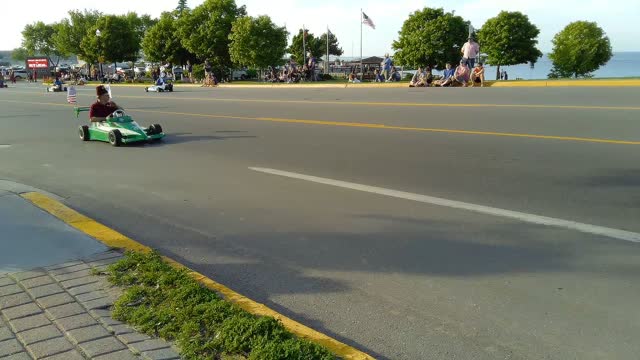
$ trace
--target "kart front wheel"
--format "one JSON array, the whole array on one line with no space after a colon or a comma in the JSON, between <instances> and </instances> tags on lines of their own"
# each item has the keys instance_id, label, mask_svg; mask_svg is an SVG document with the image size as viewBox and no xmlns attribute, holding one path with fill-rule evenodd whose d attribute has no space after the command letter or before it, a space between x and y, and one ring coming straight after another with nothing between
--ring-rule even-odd
<instances>
[{"instance_id":1,"label":"kart front wheel","mask_svg":"<svg viewBox=\"0 0 640 360\"><path fill-rule=\"evenodd\" d=\"M84 125L83 125L79 127L79 135L81 140L85 141L89 141L90 139L90 135L88 126Z\"/></svg>"},{"instance_id":2,"label":"kart front wheel","mask_svg":"<svg viewBox=\"0 0 640 360\"><path fill-rule=\"evenodd\" d=\"M110 131L108 135L109 143L113 146L117 147L121 145L122 143L122 135L119 130L115 129L115 130Z\"/></svg>"}]
</instances>

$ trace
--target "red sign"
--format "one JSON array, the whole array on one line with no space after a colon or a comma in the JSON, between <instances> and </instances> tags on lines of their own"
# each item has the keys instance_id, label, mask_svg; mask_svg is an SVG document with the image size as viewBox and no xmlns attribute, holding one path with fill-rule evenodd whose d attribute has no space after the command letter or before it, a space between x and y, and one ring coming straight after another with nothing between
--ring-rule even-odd
<instances>
[{"instance_id":1,"label":"red sign","mask_svg":"<svg viewBox=\"0 0 640 360\"><path fill-rule=\"evenodd\" d=\"M28 69L33 70L45 69L49 69L49 62L48 58L29 58L27 59L26 60L26 65Z\"/></svg>"}]
</instances>

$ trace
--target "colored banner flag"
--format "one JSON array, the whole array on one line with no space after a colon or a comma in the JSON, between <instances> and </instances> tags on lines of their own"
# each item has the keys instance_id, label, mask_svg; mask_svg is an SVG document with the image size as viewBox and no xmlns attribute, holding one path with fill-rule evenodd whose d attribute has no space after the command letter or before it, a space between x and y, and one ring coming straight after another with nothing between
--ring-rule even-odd
<instances>
[{"instance_id":1,"label":"colored banner flag","mask_svg":"<svg viewBox=\"0 0 640 360\"><path fill-rule=\"evenodd\" d=\"M76 104L77 102L77 98L76 100L77 95L77 91L74 86L69 86L67 92L67 102L70 104Z\"/></svg>"},{"instance_id":2,"label":"colored banner flag","mask_svg":"<svg viewBox=\"0 0 640 360\"><path fill-rule=\"evenodd\" d=\"M363 12L362 13L362 23L369 26L373 29L375 29L375 25L371 19Z\"/></svg>"}]
</instances>

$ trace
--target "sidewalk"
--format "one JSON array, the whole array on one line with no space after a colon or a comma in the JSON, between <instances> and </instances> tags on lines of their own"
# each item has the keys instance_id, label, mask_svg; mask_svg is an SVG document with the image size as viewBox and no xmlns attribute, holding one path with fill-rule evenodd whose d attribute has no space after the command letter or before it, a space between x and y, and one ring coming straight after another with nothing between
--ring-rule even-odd
<instances>
[{"instance_id":1,"label":"sidewalk","mask_svg":"<svg viewBox=\"0 0 640 360\"><path fill-rule=\"evenodd\" d=\"M111 318L109 309L120 294L120 289L111 286L104 276L94 275L95 271L104 271L108 265L120 259L122 255L59 220L28 202L17 194L20 190L0 182L0 281L0 359L62 359L66 360L83 359L116 360L139 359L181 359L170 343L141 334L122 323Z\"/></svg>"},{"instance_id":2,"label":"sidewalk","mask_svg":"<svg viewBox=\"0 0 640 360\"><path fill-rule=\"evenodd\" d=\"M108 265L119 260L124 250L148 254L152 249L71 209L62 203L62 198L42 190L0 179L0 297L0 359L28 359L71 360L75 359L124 360L130 359L167 360L181 359L176 347L171 343L144 335L111 317L111 309L121 290L109 284L103 272ZM257 318L266 316L276 320L295 337L312 342L338 357L347 360L373 360L372 356L285 316L167 257L162 257L164 262L175 269L184 271L201 286L215 292L225 300ZM303 347L290 350L312 355L313 348ZM241 321L237 329L228 331L245 331ZM233 359L246 357L231 355ZM277 348L272 351L289 351Z\"/></svg>"}]
</instances>

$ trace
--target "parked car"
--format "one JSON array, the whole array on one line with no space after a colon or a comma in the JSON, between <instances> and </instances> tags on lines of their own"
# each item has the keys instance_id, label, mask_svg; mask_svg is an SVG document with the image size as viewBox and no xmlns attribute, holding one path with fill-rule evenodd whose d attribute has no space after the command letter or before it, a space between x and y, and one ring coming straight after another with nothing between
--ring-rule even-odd
<instances>
[{"instance_id":1,"label":"parked car","mask_svg":"<svg viewBox=\"0 0 640 360\"><path fill-rule=\"evenodd\" d=\"M59 64L55 69L56 72L66 72L70 71L71 67L67 64Z\"/></svg>"},{"instance_id":2,"label":"parked car","mask_svg":"<svg viewBox=\"0 0 640 360\"><path fill-rule=\"evenodd\" d=\"M235 70L232 72L232 76L233 80L246 80L248 77L247 71L245 70Z\"/></svg>"},{"instance_id":3,"label":"parked car","mask_svg":"<svg viewBox=\"0 0 640 360\"><path fill-rule=\"evenodd\" d=\"M17 80L26 79L30 78L29 77L29 75L27 71L25 70L14 70L14 75Z\"/></svg>"}]
</instances>

